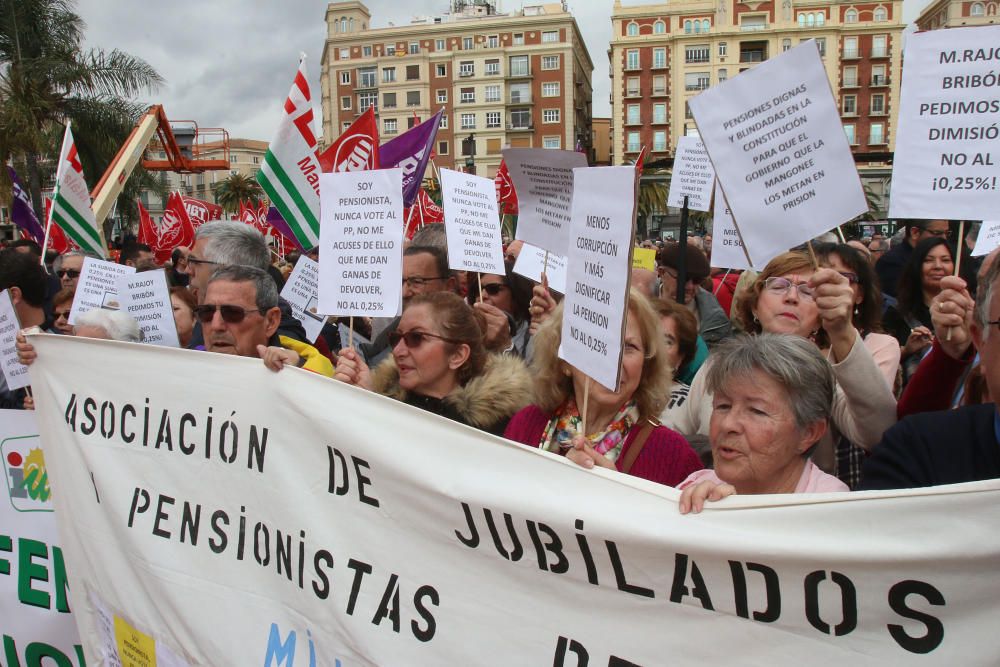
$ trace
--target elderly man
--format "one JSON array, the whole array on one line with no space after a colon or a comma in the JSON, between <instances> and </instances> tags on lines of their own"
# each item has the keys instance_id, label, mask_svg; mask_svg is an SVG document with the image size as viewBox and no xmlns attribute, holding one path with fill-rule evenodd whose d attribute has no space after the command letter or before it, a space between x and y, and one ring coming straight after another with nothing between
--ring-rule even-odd
<instances>
[{"instance_id":1,"label":"elderly man","mask_svg":"<svg viewBox=\"0 0 1000 667\"><path fill-rule=\"evenodd\" d=\"M76 289L85 257L90 257L96 259L103 259L93 252L76 250L69 251L59 256L54 263L54 271L61 281L61 288L65 289L69 288Z\"/></svg>"},{"instance_id":2,"label":"elderly man","mask_svg":"<svg viewBox=\"0 0 1000 667\"><path fill-rule=\"evenodd\" d=\"M873 238L868 247L870 260L873 265L876 264L889 249L889 240L882 238Z\"/></svg>"},{"instance_id":3,"label":"elderly man","mask_svg":"<svg viewBox=\"0 0 1000 667\"><path fill-rule=\"evenodd\" d=\"M934 220L904 220L905 230L904 241L887 252L877 261L875 268L881 284L882 291L896 299L899 280L903 269L910 257L917 243L926 238L935 237L947 237L949 232L949 221L936 219Z\"/></svg>"}]
</instances>

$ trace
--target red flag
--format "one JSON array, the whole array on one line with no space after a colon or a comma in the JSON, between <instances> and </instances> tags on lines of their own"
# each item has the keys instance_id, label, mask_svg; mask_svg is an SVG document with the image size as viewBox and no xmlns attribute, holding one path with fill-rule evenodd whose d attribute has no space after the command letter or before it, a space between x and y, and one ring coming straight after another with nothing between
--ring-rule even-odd
<instances>
[{"instance_id":1,"label":"red flag","mask_svg":"<svg viewBox=\"0 0 1000 667\"><path fill-rule=\"evenodd\" d=\"M240 206L238 220L253 227L266 236L268 233L269 226L266 220L266 208L264 212L265 216L263 220L259 218L259 210L254 207L252 203L240 201Z\"/></svg>"},{"instance_id":2,"label":"red flag","mask_svg":"<svg viewBox=\"0 0 1000 667\"><path fill-rule=\"evenodd\" d=\"M137 201L138 212L140 220L138 238L138 243L147 245L155 252L159 245L159 240L157 235L156 228L148 212L143 206L141 202Z\"/></svg>"},{"instance_id":3,"label":"red flag","mask_svg":"<svg viewBox=\"0 0 1000 667\"><path fill-rule=\"evenodd\" d=\"M59 225L50 223L49 230L48 244L46 246L46 250L55 250L57 253L62 254L72 249L79 249L76 245L71 243L67 238ZM51 199L45 197L45 219L50 220Z\"/></svg>"},{"instance_id":4,"label":"red flag","mask_svg":"<svg viewBox=\"0 0 1000 667\"><path fill-rule=\"evenodd\" d=\"M379 137L374 112L374 106L370 106L328 149L318 155L322 172L333 172L371 170L379 168Z\"/></svg>"},{"instance_id":5,"label":"red flag","mask_svg":"<svg viewBox=\"0 0 1000 667\"><path fill-rule=\"evenodd\" d=\"M181 195L175 192L170 194L163 216L158 226L157 233L158 242L156 254L157 262L162 263L168 260L173 249L179 247L190 247L194 242L194 227L191 219L188 214Z\"/></svg>"},{"instance_id":6,"label":"red flag","mask_svg":"<svg viewBox=\"0 0 1000 667\"><path fill-rule=\"evenodd\" d=\"M634 165L637 172L641 175L644 167L644 161L645 157L646 147L643 145L638 156Z\"/></svg>"},{"instance_id":7,"label":"red flag","mask_svg":"<svg viewBox=\"0 0 1000 667\"><path fill-rule=\"evenodd\" d=\"M182 195L181 198L185 209L192 224L195 228L199 227L206 222L213 220L221 220L223 212L222 207L202 200Z\"/></svg>"},{"instance_id":8,"label":"red flag","mask_svg":"<svg viewBox=\"0 0 1000 667\"><path fill-rule=\"evenodd\" d=\"M425 225L444 222L444 215L443 208L434 203L425 190L421 187L413 206L404 209L404 219L407 225L406 230L406 238L411 239L416 230Z\"/></svg>"},{"instance_id":9,"label":"red flag","mask_svg":"<svg viewBox=\"0 0 1000 667\"><path fill-rule=\"evenodd\" d=\"M494 179L497 193L497 199L498 203L503 205L502 210L503 214L517 215L519 209L517 195L505 161L502 160L500 166Z\"/></svg>"}]
</instances>

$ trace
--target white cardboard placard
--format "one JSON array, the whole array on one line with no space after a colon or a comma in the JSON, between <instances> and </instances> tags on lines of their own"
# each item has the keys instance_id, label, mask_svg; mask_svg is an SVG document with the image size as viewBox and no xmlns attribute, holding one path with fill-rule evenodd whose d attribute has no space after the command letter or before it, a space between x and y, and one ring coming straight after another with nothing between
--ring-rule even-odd
<instances>
[{"instance_id":1,"label":"white cardboard placard","mask_svg":"<svg viewBox=\"0 0 1000 667\"><path fill-rule=\"evenodd\" d=\"M131 274L119 277L117 286L121 310L135 319L143 333L143 342L170 347L180 347L166 276L164 270L157 270Z\"/></svg>"},{"instance_id":2,"label":"white cardboard placard","mask_svg":"<svg viewBox=\"0 0 1000 667\"><path fill-rule=\"evenodd\" d=\"M540 284L543 271L545 272L550 290L564 294L566 283L566 258L552 253L548 253L544 250L535 246L525 243L522 248L513 267L513 272L526 277Z\"/></svg>"},{"instance_id":3,"label":"white cardboard placard","mask_svg":"<svg viewBox=\"0 0 1000 667\"><path fill-rule=\"evenodd\" d=\"M3 290L0 294L0 365L9 390L15 390L29 385L28 368L19 362L15 346L17 333L20 329L19 321L8 290Z\"/></svg>"},{"instance_id":4,"label":"white cardboard placard","mask_svg":"<svg viewBox=\"0 0 1000 667\"><path fill-rule=\"evenodd\" d=\"M304 255L299 258L280 295L290 304L294 316L303 326L310 341L315 341L319 336L327 317L319 313L318 307L319 291L319 264Z\"/></svg>"},{"instance_id":5,"label":"white cardboard placard","mask_svg":"<svg viewBox=\"0 0 1000 667\"><path fill-rule=\"evenodd\" d=\"M688 210L710 211L715 171L701 138L686 136L678 139L668 198L668 206L682 208L684 204L684 197L688 196Z\"/></svg>"},{"instance_id":6,"label":"white cardboard placard","mask_svg":"<svg viewBox=\"0 0 1000 667\"><path fill-rule=\"evenodd\" d=\"M689 104L753 263L761 267L772 257L868 210L853 158L815 41L811 40L694 97Z\"/></svg>"},{"instance_id":7,"label":"white cardboard placard","mask_svg":"<svg viewBox=\"0 0 1000 667\"><path fill-rule=\"evenodd\" d=\"M721 185L716 181L715 185L713 223L713 237L711 263L712 267L740 270L752 269L743 248L742 242L725 198Z\"/></svg>"},{"instance_id":8,"label":"white cardboard placard","mask_svg":"<svg viewBox=\"0 0 1000 667\"><path fill-rule=\"evenodd\" d=\"M634 238L637 173L633 166L583 168L574 170L573 212L570 227L570 253L567 259L567 291L565 295L560 357L611 391L616 391L619 383L632 250Z\"/></svg>"},{"instance_id":9,"label":"white cardboard placard","mask_svg":"<svg viewBox=\"0 0 1000 667\"><path fill-rule=\"evenodd\" d=\"M987 219L995 216L1000 204L1000 105L998 98L996 46L1000 41L1000 26L982 26L930 31L908 35L906 39L898 125L893 166L889 217L894 218Z\"/></svg>"},{"instance_id":10,"label":"white cardboard placard","mask_svg":"<svg viewBox=\"0 0 1000 667\"><path fill-rule=\"evenodd\" d=\"M401 305L403 219L402 170L397 168L371 171L325 173L320 176L321 200L321 242L319 278L319 312L342 315L389 317L399 314Z\"/></svg>"},{"instance_id":11,"label":"white cardboard placard","mask_svg":"<svg viewBox=\"0 0 1000 667\"><path fill-rule=\"evenodd\" d=\"M970 255L975 257L987 255L995 249L1000 246L1000 220L994 220L992 221L983 221L979 231L976 244Z\"/></svg>"},{"instance_id":12,"label":"white cardboard placard","mask_svg":"<svg viewBox=\"0 0 1000 667\"><path fill-rule=\"evenodd\" d=\"M496 198L495 180L442 168L440 174L448 253L449 267L453 269L503 275L505 271L499 216Z\"/></svg>"},{"instance_id":13,"label":"white cardboard placard","mask_svg":"<svg viewBox=\"0 0 1000 667\"><path fill-rule=\"evenodd\" d=\"M69 324L75 325L77 317L88 311L96 309L120 310L120 301L118 295L118 281L120 277L134 274L136 270L132 267L108 261L85 257L83 263L70 314L68 320Z\"/></svg>"},{"instance_id":14,"label":"white cardboard placard","mask_svg":"<svg viewBox=\"0 0 1000 667\"><path fill-rule=\"evenodd\" d=\"M574 151L524 148L514 148L501 151L518 196L519 211L516 238L562 256L567 254L569 225L573 192L573 169L587 166L586 155Z\"/></svg>"}]
</instances>

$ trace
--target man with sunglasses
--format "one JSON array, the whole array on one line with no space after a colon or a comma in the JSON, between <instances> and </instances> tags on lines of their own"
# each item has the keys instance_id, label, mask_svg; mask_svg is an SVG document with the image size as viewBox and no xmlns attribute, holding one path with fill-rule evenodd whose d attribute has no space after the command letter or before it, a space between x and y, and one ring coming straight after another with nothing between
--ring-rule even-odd
<instances>
[{"instance_id":1,"label":"man with sunglasses","mask_svg":"<svg viewBox=\"0 0 1000 667\"><path fill-rule=\"evenodd\" d=\"M61 288L65 289L70 288L75 290L82 271L83 262L85 257L90 257L94 259L101 259L100 256L92 252L75 250L76 251L69 251L59 256L54 263L54 271L61 283Z\"/></svg>"},{"instance_id":2,"label":"man with sunglasses","mask_svg":"<svg viewBox=\"0 0 1000 667\"><path fill-rule=\"evenodd\" d=\"M882 291L894 298L897 298L898 285L903 269L917 244L926 238L935 237L947 238L949 233L950 225L948 220L935 219L931 220L918 220L913 219L899 221L900 226L905 226L905 235L902 242L888 251L877 261L875 268L881 284Z\"/></svg>"}]
</instances>

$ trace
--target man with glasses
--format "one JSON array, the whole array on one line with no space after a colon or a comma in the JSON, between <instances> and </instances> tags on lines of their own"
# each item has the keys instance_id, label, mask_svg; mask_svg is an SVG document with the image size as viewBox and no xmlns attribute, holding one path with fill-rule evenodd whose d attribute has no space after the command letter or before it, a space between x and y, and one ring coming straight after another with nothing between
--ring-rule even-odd
<instances>
[{"instance_id":1,"label":"man with glasses","mask_svg":"<svg viewBox=\"0 0 1000 667\"><path fill-rule=\"evenodd\" d=\"M948 220L908 220L900 221L900 226L905 226L906 231L904 237L903 242L885 253L876 263L875 269L880 281L882 291L894 298L897 297L898 283L904 267L912 254L915 247L922 239L933 237L940 237L947 238L950 228Z\"/></svg>"},{"instance_id":2,"label":"man with glasses","mask_svg":"<svg viewBox=\"0 0 1000 667\"><path fill-rule=\"evenodd\" d=\"M873 238L868 248L870 262L874 265L882 258L889 249L889 240L882 238Z\"/></svg>"},{"instance_id":3,"label":"man with glasses","mask_svg":"<svg viewBox=\"0 0 1000 667\"><path fill-rule=\"evenodd\" d=\"M53 266L55 274L59 278L62 289L76 289L85 257L90 257L94 259L102 259L100 256L92 252L75 250L76 251L69 251L59 256L55 261Z\"/></svg>"},{"instance_id":4,"label":"man with glasses","mask_svg":"<svg viewBox=\"0 0 1000 667\"><path fill-rule=\"evenodd\" d=\"M686 280L684 288L684 303L694 314L699 324L699 335L710 347L732 335L732 322L711 293L699 286L708 277L710 270L709 263L703 252L692 245L687 245L685 257L686 271ZM676 300L681 252L679 244L671 244L657 254L657 273L662 283L660 294L662 298Z\"/></svg>"}]
</instances>

